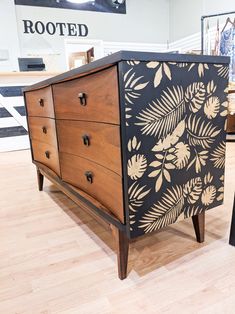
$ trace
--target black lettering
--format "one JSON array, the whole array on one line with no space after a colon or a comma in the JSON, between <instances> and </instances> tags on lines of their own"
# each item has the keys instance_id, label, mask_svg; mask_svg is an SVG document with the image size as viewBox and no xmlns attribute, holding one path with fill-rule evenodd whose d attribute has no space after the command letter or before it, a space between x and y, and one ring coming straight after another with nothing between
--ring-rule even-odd
<instances>
[{"instance_id":1,"label":"black lettering","mask_svg":"<svg viewBox=\"0 0 235 314\"><path fill-rule=\"evenodd\" d=\"M77 33L76 24L72 23L67 23L68 27L68 36L77 36Z\"/></svg>"},{"instance_id":2,"label":"black lettering","mask_svg":"<svg viewBox=\"0 0 235 314\"><path fill-rule=\"evenodd\" d=\"M56 31L56 27L55 26L52 22L48 22L46 25L46 30L48 34L53 35L54 35Z\"/></svg>"},{"instance_id":3,"label":"black lettering","mask_svg":"<svg viewBox=\"0 0 235 314\"><path fill-rule=\"evenodd\" d=\"M35 24L35 29L38 34L43 34L45 32L45 28L44 24L40 21L37 21Z\"/></svg>"},{"instance_id":4,"label":"black lettering","mask_svg":"<svg viewBox=\"0 0 235 314\"><path fill-rule=\"evenodd\" d=\"M79 36L84 37L86 37L88 34L88 29L87 25L83 24L78 24Z\"/></svg>"},{"instance_id":5,"label":"black lettering","mask_svg":"<svg viewBox=\"0 0 235 314\"><path fill-rule=\"evenodd\" d=\"M30 20L22 20L24 24L24 33L28 33L26 34L32 33L32 34L36 32L33 30L33 22Z\"/></svg>"},{"instance_id":6,"label":"black lettering","mask_svg":"<svg viewBox=\"0 0 235 314\"><path fill-rule=\"evenodd\" d=\"M64 33L64 29L66 26L66 24L64 23L56 23L56 29L59 25L59 33L60 31L59 35L62 36L66 35Z\"/></svg>"}]
</instances>

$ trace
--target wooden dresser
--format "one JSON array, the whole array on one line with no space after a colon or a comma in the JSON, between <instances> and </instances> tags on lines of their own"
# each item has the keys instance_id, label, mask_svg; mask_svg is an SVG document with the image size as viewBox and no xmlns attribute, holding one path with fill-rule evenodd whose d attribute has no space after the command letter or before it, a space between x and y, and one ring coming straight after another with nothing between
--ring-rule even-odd
<instances>
[{"instance_id":1,"label":"wooden dresser","mask_svg":"<svg viewBox=\"0 0 235 314\"><path fill-rule=\"evenodd\" d=\"M33 162L37 169L39 190L43 189L43 177L45 176L82 208L92 214L97 220L110 226L117 244L119 278L124 279L127 274L127 268L129 240L165 227L181 219L192 217L198 242L204 241L204 225L205 211L222 203L223 199L225 144L225 125L227 112L228 58L169 54L129 52L125 50L50 79L28 87L24 90Z\"/></svg>"}]
</instances>

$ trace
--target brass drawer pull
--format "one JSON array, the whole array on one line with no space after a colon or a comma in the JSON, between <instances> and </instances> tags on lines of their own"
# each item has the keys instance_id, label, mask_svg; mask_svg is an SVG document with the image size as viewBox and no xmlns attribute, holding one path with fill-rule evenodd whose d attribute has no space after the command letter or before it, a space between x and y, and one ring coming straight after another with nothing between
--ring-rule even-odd
<instances>
[{"instance_id":1,"label":"brass drawer pull","mask_svg":"<svg viewBox=\"0 0 235 314\"><path fill-rule=\"evenodd\" d=\"M47 151L45 153L46 158L49 159L50 159L50 153L51 152Z\"/></svg>"},{"instance_id":2,"label":"brass drawer pull","mask_svg":"<svg viewBox=\"0 0 235 314\"><path fill-rule=\"evenodd\" d=\"M82 92L78 94L78 98L80 99L80 103L82 106L86 106L86 94Z\"/></svg>"},{"instance_id":3,"label":"brass drawer pull","mask_svg":"<svg viewBox=\"0 0 235 314\"><path fill-rule=\"evenodd\" d=\"M44 99L40 98L38 101L39 105L42 107L44 107Z\"/></svg>"},{"instance_id":4,"label":"brass drawer pull","mask_svg":"<svg viewBox=\"0 0 235 314\"><path fill-rule=\"evenodd\" d=\"M87 180L91 185L93 182L93 173L90 171L86 171L85 174Z\"/></svg>"},{"instance_id":5,"label":"brass drawer pull","mask_svg":"<svg viewBox=\"0 0 235 314\"><path fill-rule=\"evenodd\" d=\"M82 136L83 142L85 146L89 146L90 144L90 140L89 136L85 134L85 135Z\"/></svg>"},{"instance_id":6,"label":"brass drawer pull","mask_svg":"<svg viewBox=\"0 0 235 314\"><path fill-rule=\"evenodd\" d=\"M46 134L47 134L47 129L44 125L42 128L43 133Z\"/></svg>"}]
</instances>

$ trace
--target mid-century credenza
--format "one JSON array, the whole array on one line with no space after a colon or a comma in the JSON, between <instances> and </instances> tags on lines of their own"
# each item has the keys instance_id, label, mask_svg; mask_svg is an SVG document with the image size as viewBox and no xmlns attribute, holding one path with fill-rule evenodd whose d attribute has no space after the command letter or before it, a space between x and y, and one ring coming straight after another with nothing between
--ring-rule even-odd
<instances>
[{"instance_id":1,"label":"mid-century credenza","mask_svg":"<svg viewBox=\"0 0 235 314\"><path fill-rule=\"evenodd\" d=\"M28 87L24 91L27 113L33 163L36 165L39 189L43 189L43 176L47 177L62 191L83 209L93 214L97 220L107 223L112 230L117 246L119 277L123 280L127 274L128 248L130 239L161 229L182 219L192 217L198 242L204 241L204 231L205 211L221 204L223 200L228 74L229 57L219 57L173 54L148 53L122 51L89 64Z\"/></svg>"}]
</instances>

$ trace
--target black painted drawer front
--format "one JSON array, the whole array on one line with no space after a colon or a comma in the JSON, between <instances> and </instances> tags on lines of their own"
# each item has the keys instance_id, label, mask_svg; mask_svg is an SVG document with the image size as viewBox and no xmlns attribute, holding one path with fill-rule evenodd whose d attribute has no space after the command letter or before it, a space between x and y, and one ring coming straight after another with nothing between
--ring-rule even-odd
<instances>
[{"instance_id":1,"label":"black painted drawer front","mask_svg":"<svg viewBox=\"0 0 235 314\"><path fill-rule=\"evenodd\" d=\"M227 99L226 89L228 84L228 65L201 64L197 63L157 62L145 62L131 61L122 63L123 83L125 90L123 105L126 113L123 124L125 139L126 169L127 187L126 191L127 207L127 215L130 221L130 236L134 237L160 229L181 219L196 215L210 208L220 205L223 200L225 145L225 130Z\"/></svg>"}]
</instances>

